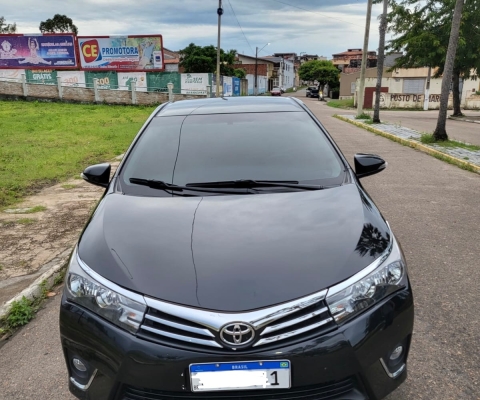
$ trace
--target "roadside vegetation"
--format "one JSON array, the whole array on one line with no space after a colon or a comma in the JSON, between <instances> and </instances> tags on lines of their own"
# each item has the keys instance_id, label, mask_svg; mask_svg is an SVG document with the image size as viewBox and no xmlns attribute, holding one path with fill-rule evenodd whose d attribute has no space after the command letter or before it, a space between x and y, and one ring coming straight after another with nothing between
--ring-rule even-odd
<instances>
[{"instance_id":1,"label":"roadside vegetation","mask_svg":"<svg viewBox=\"0 0 480 400\"><path fill-rule=\"evenodd\" d=\"M353 98L351 99L335 100L331 100L327 102L327 105L334 108L347 109L353 109L354 107L354 100Z\"/></svg>"},{"instance_id":2,"label":"roadside vegetation","mask_svg":"<svg viewBox=\"0 0 480 400\"><path fill-rule=\"evenodd\" d=\"M433 134L422 134L420 141L424 144L434 144L441 147L450 148L461 148L473 151L477 151L480 150L480 146L468 144L463 142L452 140L448 140L437 142L433 136Z\"/></svg>"},{"instance_id":3,"label":"roadside vegetation","mask_svg":"<svg viewBox=\"0 0 480 400\"><path fill-rule=\"evenodd\" d=\"M108 160L124 152L154 107L70 104L16 101L0 101L0 209L18 202L23 197L47 185L56 183L78 174L88 165Z\"/></svg>"}]
</instances>

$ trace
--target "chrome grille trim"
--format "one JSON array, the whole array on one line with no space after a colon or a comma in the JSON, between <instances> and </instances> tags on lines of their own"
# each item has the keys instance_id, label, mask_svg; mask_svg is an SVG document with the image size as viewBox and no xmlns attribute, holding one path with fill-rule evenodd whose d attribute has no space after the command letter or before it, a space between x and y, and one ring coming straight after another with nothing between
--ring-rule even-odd
<instances>
[{"instance_id":1,"label":"chrome grille trim","mask_svg":"<svg viewBox=\"0 0 480 400\"><path fill-rule=\"evenodd\" d=\"M252 346L255 347L275 342L286 339L293 336L296 336L303 333L322 326L334 320L330 317L315 324L314 324L295 330L267 338L263 338Z\"/></svg>"},{"instance_id":2,"label":"chrome grille trim","mask_svg":"<svg viewBox=\"0 0 480 400\"><path fill-rule=\"evenodd\" d=\"M214 336L209 330L205 329L198 328L178 323L161 318L147 314L146 313L145 318L152 321L165 325L181 330L187 331L201 335L212 337L214 337Z\"/></svg>"},{"instance_id":3,"label":"chrome grille trim","mask_svg":"<svg viewBox=\"0 0 480 400\"><path fill-rule=\"evenodd\" d=\"M163 336L181 341L212 347L223 348L220 344L215 341L213 341L185 336L176 334L171 332L161 331L163 330L153 328L142 324L141 329Z\"/></svg>"},{"instance_id":4,"label":"chrome grille trim","mask_svg":"<svg viewBox=\"0 0 480 400\"><path fill-rule=\"evenodd\" d=\"M254 311L239 313L230 313L204 310L165 302L148 297L144 297L147 306L164 313L201 325L218 333L223 326L234 321L242 321L249 324L258 330L279 319L313 305L325 299L327 290L323 290L300 299L295 300L275 306Z\"/></svg>"},{"instance_id":5,"label":"chrome grille trim","mask_svg":"<svg viewBox=\"0 0 480 400\"><path fill-rule=\"evenodd\" d=\"M266 327L261 334L261 336L263 336L272 332L286 328L290 326L295 325L302 322L321 314L327 311L328 309L329 308L325 307L324 308L294 319L275 325Z\"/></svg>"}]
</instances>

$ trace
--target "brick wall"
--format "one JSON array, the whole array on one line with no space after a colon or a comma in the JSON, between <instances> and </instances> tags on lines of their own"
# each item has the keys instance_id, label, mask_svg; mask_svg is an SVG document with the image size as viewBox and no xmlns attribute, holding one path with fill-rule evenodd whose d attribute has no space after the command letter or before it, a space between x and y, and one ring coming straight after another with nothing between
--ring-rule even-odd
<instances>
[{"instance_id":1,"label":"brick wall","mask_svg":"<svg viewBox=\"0 0 480 400\"><path fill-rule=\"evenodd\" d=\"M95 100L94 90L84 88L76 87L63 87L63 100L70 101L75 101L85 103L93 103Z\"/></svg>"},{"instance_id":2,"label":"brick wall","mask_svg":"<svg viewBox=\"0 0 480 400\"><path fill-rule=\"evenodd\" d=\"M63 96L62 100L68 102L95 103L95 94L94 89L65 86L62 88ZM30 99L43 99L60 100L57 85L50 85L27 84L27 97ZM99 101L111 104L132 104L132 94L130 91L118 90L99 90ZM148 105L153 105L163 103L168 101L168 93L160 92L136 92L137 104ZM22 83L0 81L0 97L12 99L13 98L24 98ZM174 94L174 101L189 99L195 99L204 98L205 96L192 95Z\"/></svg>"},{"instance_id":3,"label":"brick wall","mask_svg":"<svg viewBox=\"0 0 480 400\"><path fill-rule=\"evenodd\" d=\"M232 66L233 68L244 69L246 70L246 74L250 74L254 75L255 73L255 64L236 64ZM257 75L260 76L267 76L267 65L265 64L258 64Z\"/></svg>"},{"instance_id":4,"label":"brick wall","mask_svg":"<svg viewBox=\"0 0 480 400\"><path fill-rule=\"evenodd\" d=\"M31 97L40 98L45 98L54 99L59 97L58 94L58 87L55 85L49 85L31 84L27 84L27 95Z\"/></svg>"}]
</instances>

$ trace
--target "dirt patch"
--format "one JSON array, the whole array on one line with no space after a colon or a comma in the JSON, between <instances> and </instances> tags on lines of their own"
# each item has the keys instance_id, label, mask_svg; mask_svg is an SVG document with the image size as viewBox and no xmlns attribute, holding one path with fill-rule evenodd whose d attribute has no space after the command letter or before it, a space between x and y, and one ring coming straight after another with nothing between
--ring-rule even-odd
<instances>
[{"instance_id":1,"label":"dirt patch","mask_svg":"<svg viewBox=\"0 0 480 400\"><path fill-rule=\"evenodd\" d=\"M42 267L50 261L73 246L104 190L103 188L92 185L78 178L69 180L53 186L45 187L34 195L27 197L23 202L12 207L6 212L0 212L0 306L26 287L43 272ZM112 166L112 172L118 166L119 162L114 162ZM32 212L31 209L40 211Z\"/></svg>"}]
</instances>

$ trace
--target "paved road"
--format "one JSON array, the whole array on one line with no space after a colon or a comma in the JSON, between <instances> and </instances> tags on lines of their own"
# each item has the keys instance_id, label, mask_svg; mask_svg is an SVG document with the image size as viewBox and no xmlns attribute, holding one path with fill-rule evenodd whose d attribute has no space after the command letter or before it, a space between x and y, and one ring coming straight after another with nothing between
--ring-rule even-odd
<instances>
[{"instance_id":1,"label":"paved road","mask_svg":"<svg viewBox=\"0 0 480 400\"><path fill-rule=\"evenodd\" d=\"M480 208L478 204L480 189L480 176L460 169L421 153L337 120L330 116L337 111L318 101L301 98L323 122L350 161L356 152L372 152L382 155L390 163L386 171L363 180L365 186L383 212L402 243L407 257L416 301L416 317L414 337L409 363L409 379L386 400L480 400L480 312L478 254L480 250ZM0 350L0 400L35 399L72 399L67 390L66 376L59 344L57 313L59 297L49 301L38 317Z\"/></svg>"}]
</instances>

